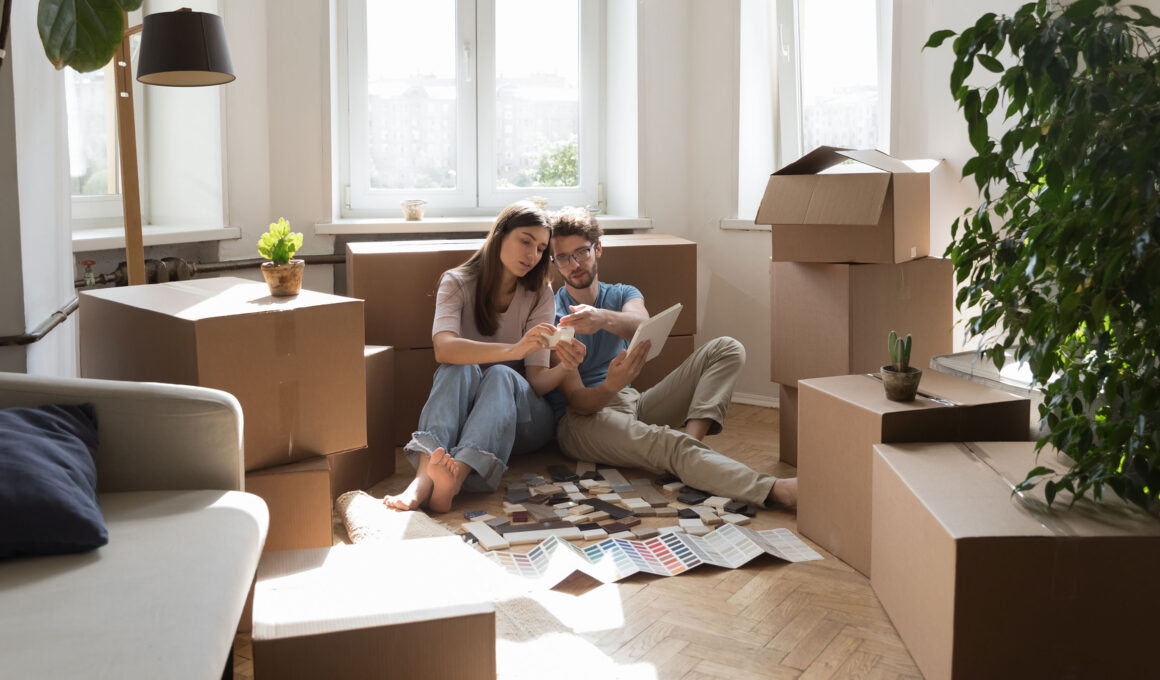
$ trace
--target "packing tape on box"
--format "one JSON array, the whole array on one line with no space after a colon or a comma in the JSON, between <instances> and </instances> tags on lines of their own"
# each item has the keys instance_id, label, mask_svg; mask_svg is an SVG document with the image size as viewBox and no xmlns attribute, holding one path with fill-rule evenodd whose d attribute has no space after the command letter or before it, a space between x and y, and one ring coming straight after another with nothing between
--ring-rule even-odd
<instances>
[{"instance_id":1,"label":"packing tape on box","mask_svg":"<svg viewBox=\"0 0 1160 680\"><path fill-rule=\"evenodd\" d=\"M916 392L916 396L921 397L927 400L940 405L954 407L962 405L960 403L938 397L929 393L924 392L920 390L921 391ZM883 382L880 374L876 373L867 373L866 376L879 382Z\"/></svg>"},{"instance_id":2,"label":"packing tape on box","mask_svg":"<svg viewBox=\"0 0 1160 680\"><path fill-rule=\"evenodd\" d=\"M278 384L278 394L279 432L286 432L287 452L287 459L291 460L294 452L295 440L299 421L300 403L299 384L297 380L288 380Z\"/></svg>"},{"instance_id":3,"label":"packing tape on box","mask_svg":"<svg viewBox=\"0 0 1160 680\"><path fill-rule=\"evenodd\" d=\"M296 354L296 315L292 310L287 312L274 314L274 322L275 352L278 357L292 356Z\"/></svg>"},{"instance_id":4,"label":"packing tape on box","mask_svg":"<svg viewBox=\"0 0 1160 680\"><path fill-rule=\"evenodd\" d=\"M1008 486L1021 505L1034 515L1036 521L1046 530L1057 537L1072 536L1078 536L1077 532L1071 529L1064 524L1049 518L1050 509L1045 502L1016 488L1018 484L1014 482L989 462L989 456L984 452L978 450L969 443L958 443L959 448L970 459L978 465L992 472Z\"/></svg>"}]
</instances>

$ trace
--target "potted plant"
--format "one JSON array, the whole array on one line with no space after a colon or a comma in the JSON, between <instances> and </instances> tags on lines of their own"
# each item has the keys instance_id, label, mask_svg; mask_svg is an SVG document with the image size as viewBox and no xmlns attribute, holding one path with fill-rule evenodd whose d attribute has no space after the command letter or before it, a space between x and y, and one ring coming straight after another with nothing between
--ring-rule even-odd
<instances>
[{"instance_id":1,"label":"potted plant","mask_svg":"<svg viewBox=\"0 0 1160 680\"><path fill-rule=\"evenodd\" d=\"M883 382L887 398L894 401L911 401L915 399L922 374L922 370L909 365L912 342L912 338L909 334L904 338L899 338L898 334L892 330L888 337L888 349L891 363L881 367L880 376Z\"/></svg>"},{"instance_id":2,"label":"potted plant","mask_svg":"<svg viewBox=\"0 0 1160 680\"><path fill-rule=\"evenodd\" d=\"M270 224L268 232L262 235L258 243L259 254L270 261L261 264L261 269L272 296L296 296L300 291L305 262L300 259L291 259L304 242L302 233L291 232L289 223L282 217L277 222Z\"/></svg>"},{"instance_id":3,"label":"potted plant","mask_svg":"<svg viewBox=\"0 0 1160 680\"><path fill-rule=\"evenodd\" d=\"M977 311L966 323L970 333L988 340L979 350L1001 368L1008 352L1028 364L1046 396L1039 412L1044 426L1038 447L1051 443L1072 460L1069 470L1058 477L1043 466L1030 470L1020 489L1042 482L1048 503L1063 489L1075 500L1090 492L1098 501L1105 486L1123 498L1156 512L1160 504L1160 299L1160 136L1156 132L1156 114L1160 107L1160 57L1153 36L1160 20L1144 6L1121 7L1117 0L1078 0L1068 3L1030 2L1008 17L988 12L954 39L950 89L965 118L975 156L964 162L962 176L975 178L982 202L953 223L949 251L960 287L956 304ZM1004 131L995 139L987 126L993 111L1005 111ZM937 31L926 44L935 48L956 32ZM995 75L968 79L976 64Z\"/></svg>"}]
</instances>

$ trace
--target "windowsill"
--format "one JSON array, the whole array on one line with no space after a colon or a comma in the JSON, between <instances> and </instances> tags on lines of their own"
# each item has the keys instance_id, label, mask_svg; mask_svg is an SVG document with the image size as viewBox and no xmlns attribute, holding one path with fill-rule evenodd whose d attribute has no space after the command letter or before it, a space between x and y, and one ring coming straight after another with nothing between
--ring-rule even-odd
<instances>
[{"instance_id":1,"label":"windowsill","mask_svg":"<svg viewBox=\"0 0 1160 680\"><path fill-rule=\"evenodd\" d=\"M742 231L771 232L771 225L759 225L754 223L753 219L729 218L723 218L719 220L720 229L728 231Z\"/></svg>"},{"instance_id":2,"label":"windowsill","mask_svg":"<svg viewBox=\"0 0 1160 680\"><path fill-rule=\"evenodd\" d=\"M241 229L237 227L200 227L178 226L159 226L145 225L142 230L143 242L145 246L163 245L236 239L241 237ZM125 239L123 226L77 230L72 233L72 249L73 253L125 248Z\"/></svg>"},{"instance_id":3,"label":"windowsill","mask_svg":"<svg viewBox=\"0 0 1160 680\"><path fill-rule=\"evenodd\" d=\"M465 216L428 218L418 221L409 221L399 218L342 219L327 223L319 223L315 225L315 235L401 234L464 233L488 233L496 219L491 216ZM638 218L596 215L598 222L605 230L618 229L651 230L653 227L651 218Z\"/></svg>"}]
</instances>

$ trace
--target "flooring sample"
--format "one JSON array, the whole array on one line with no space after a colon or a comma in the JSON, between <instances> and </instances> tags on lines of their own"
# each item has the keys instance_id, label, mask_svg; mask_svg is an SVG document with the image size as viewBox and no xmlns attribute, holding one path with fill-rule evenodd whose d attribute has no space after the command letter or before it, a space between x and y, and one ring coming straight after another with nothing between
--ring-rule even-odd
<instances>
[{"instance_id":1,"label":"flooring sample","mask_svg":"<svg viewBox=\"0 0 1160 680\"><path fill-rule=\"evenodd\" d=\"M609 486L616 487L630 487L632 486L617 469L607 468L599 468L597 471Z\"/></svg>"},{"instance_id":2,"label":"flooring sample","mask_svg":"<svg viewBox=\"0 0 1160 680\"><path fill-rule=\"evenodd\" d=\"M563 492L568 494L577 493L579 489L576 484L571 482L559 484L560 488Z\"/></svg>"},{"instance_id":3,"label":"flooring sample","mask_svg":"<svg viewBox=\"0 0 1160 680\"><path fill-rule=\"evenodd\" d=\"M604 493L602 494L598 494L597 498L604 501L611 502L622 500L622 498L619 494L615 493Z\"/></svg>"},{"instance_id":4,"label":"flooring sample","mask_svg":"<svg viewBox=\"0 0 1160 680\"><path fill-rule=\"evenodd\" d=\"M601 527L595 522L589 522L581 524L577 527L583 531L590 531Z\"/></svg>"},{"instance_id":5,"label":"flooring sample","mask_svg":"<svg viewBox=\"0 0 1160 680\"><path fill-rule=\"evenodd\" d=\"M660 517L677 517L679 512L677 508L670 506L654 508L655 516Z\"/></svg>"},{"instance_id":6,"label":"flooring sample","mask_svg":"<svg viewBox=\"0 0 1160 680\"><path fill-rule=\"evenodd\" d=\"M608 536L607 532L603 529L598 527L598 528L581 532L584 540L596 540L604 538Z\"/></svg>"},{"instance_id":7,"label":"flooring sample","mask_svg":"<svg viewBox=\"0 0 1160 680\"><path fill-rule=\"evenodd\" d=\"M712 528L702 524L698 526L685 527L684 531L689 534L695 536L702 536L706 535L712 531Z\"/></svg>"},{"instance_id":8,"label":"flooring sample","mask_svg":"<svg viewBox=\"0 0 1160 680\"><path fill-rule=\"evenodd\" d=\"M519 510L511 512L511 518L512 522L520 522L518 523L528 522L529 518L528 514L526 510Z\"/></svg>"},{"instance_id":9,"label":"flooring sample","mask_svg":"<svg viewBox=\"0 0 1160 680\"><path fill-rule=\"evenodd\" d=\"M546 505L534 504L528 503L526 506L527 514L535 521L541 522L559 519L554 509Z\"/></svg>"},{"instance_id":10,"label":"flooring sample","mask_svg":"<svg viewBox=\"0 0 1160 680\"><path fill-rule=\"evenodd\" d=\"M709 497L708 495L690 491L686 491L677 497L680 502L691 506L700 504Z\"/></svg>"},{"instance_id":11,"label":"flooring sample","mask_svg":"<svg viewBox=\"0 0 1160 680\"><path fill-rule=\"evenodd\" d=\"M638 509L633 509L638 517L653 517L657 516L656 509L650 506L646 506Z\"/></svg>"},{"instance_id":12,"label":"flooring sample","mask_svg":"<svg viewBox=\"0 0 1160 680\"><path fill-rule=\"evenodd\" d=\"M619 532L613 533L609 533L609 537L615 539L631 539L636 538L632 531L626 530Z\"/></svg>"},{"instance_id":13,"label":"flooring sample","mask_svg":"<svg viewBox=\"0 0 1160 680\"><path fill-rule=\"evenodd\" d=\"M608 512L597 510L597 511L586 516L591 522L597 522L606 520L611 518L611 516Z\"/></svg>"},{"instance_id":14,"label":"flooring sample","mask_svg":"<svg viewBox=\"0 0 1160 680\"><path fill-rule=\"evenodd\" d=\"M695 513L696 512L703 523L710 526L720 524L722 521L715 511L710 508L701 506L699 506L692 508Z\"/></svg>"},{"instance_id":15,"label":"flooring sample","mask_svg":"<svg viewBox=\"0 0 1160 680\"><path fill-rule=\"evenodd\" d=\"M509 547L509 542L484 522L471 521L464 523L463 528L474 536L481 546L486 550L499 550Z\"/></svg>"},{"instance_id":16,"label":"flooring sample","mask_svg":"<svg viewBox=\"0 0 1160 680\"><path fill-rule=\"evenodd\" d=\"M562 482L572 482L578 480L578 475L570 471L563 464L551 464L546 467L553 482L561 483Z\"/></svg>"},{"instance_id":17,"label":"flooring sample","mask_svg":"<svg viewBox=\"0 0 1160 680\"><path fill-rule=\"evenodd\" d=\"M700 515L691 508L683 508L677 511L677 517L684 519L695 519L700 520Z\"/></svg>"},{"instance_id":18,"label":"flooring sample","mask_svg":"<svg viewBox=\"0 0 1160 680\"><path fill-rule=\"evenodd\" d=\"M628 530L629 526L620 522L613 522L603 525L601 528L605 529L610 535Z\"/></svg>"},{"instance_id":19,"label":"flooring sample","mask_svg":"<svg viewBox=\"0 0 1160 680\"><path fill-rule=\"evenodd\" d=\"M634 488L640 499L646 502L653 507L661 507L669 505L669 499L650 485L646 484L634 484Z\"/></svg>"},{"instance_id":20,"label":"flooring sample","mask_svg":"<svg viewBox=\"0 0 1160 680\"><path fill-rule=\"evenodd\" d=\"M698 518L693 519L679 519L679 525L683 528L705 526L703 522Z\"/></svg>"},{"instance_id":21,"label":"flooring sample","mask_svg":"<svg viewBox=\"0 0 1160 680\"><path fill-rule=\"evenodd\" d=\"M711 496L702 502L702 504L711 507L718 509L724 508L724 506L732 502L732 499L719 496Z\"/></svg>"},{"instance_id":22,"label":"flooring sample","mask_svg":"<svg viewBox=\"0 0 1160 680\"><path fill-rule=\"evenodd\" d=\"M640 519L636 517L631 516L629 517L625 517L620 519L620 523L628 527L632 527L640 524Z\"/></svg>"},{"instance_id":23,"label":"flooring sample","mask_svg":"<svg viewBox=\"0 0 1160 680\"><path fill-rule=\"evenodd\" d=\"M652 506L649 502L639 498L634 498L629 497L620 499L622 504L629 509L634 511L645 508L652 508Z\"/></svg>"},{"instance_id":24,"label":"flooring sample","mask_svg":"<svg viewBox=\"0 0 1160 680\"><path fill-rule=\"evenodd\" d=\"M493 529L498 527L507 525L511 523L511 520L504 518L494 518L484 522L493 528Z\"/></svg>"},{"instance_id":25,"label":"flooring sample","mask_svg":"<svg viewBox=\"0 0 1160 680\"><path fill-rule=\"evenodd\" d=\"M510 491L503 496L504 501L512 503L522 503L530 499L532 494L525 490L523 491Z\"/></svg>"},{"instance_id":26,"label":"flooring sample","mask_svg":"<svg viewBox=\"0 0 1160 680\"><path fill-rule=\"evenodd\" d=\"M737 513L731 513L721 516L721 519L725 522L735 525L743 525L747 524L752 520L748 517Z\"/></svg>"},{"instance_id":27,"label":"flooring sample","mask_svg":"<svg viewBox=\"0 0 1160 680\"><path fill-rule=\"evenodd\" d=\"M686 488L685 487L684 483L678 480L679 481L670 482L663 485L662 484L662 488L667 491L674 492L679 492Z\"/></svg>"},{"instance_id":28,"label":"flooring sample","mask_svg":"<svg viewBox=\"0 0 1160 680\"><path fill-rule=\"evenodd\" d=\"M574 507L568 509L570 514L575 515L586 515L596 511L594 508L586 503L576 504Z\"/></svg>"},{"instance_id":29,"label":"flooring sample","mask_svg":"<svg viewBox=\"0 0 1160 680\"><path fill-rule=\"evenodd\" d=\"M566 540L581 540L584 535L575 527L571 526L565 529L549 529L537 531L521 532L507 538L512 545L516 545L532 543L537 543L549 538L554 538Z\"/></svg>"},{"instance_id":30,"label":"flooring sample","mask_svg":"<svg viewBox=\"0 0 1160 680\"><path fill-rule=\"evenodd\" d=\"M571 492L573 493L568 493L568 497L571 501L576 502L582 501L588 497L582 492Z\"/></svg>"},{"instance_id":31,"label":"flooring sample","mask_svg":"<svg viewBox=\"0 0 1160 680\"><path fill-rule=\"evenodd\" d=\"M666 472L661 475L654 480L652 483L663 488L667 485L671 484L675 482L680 482L680 479L674 474Z\"/></svg>"},{"instance_id":32,"label":"flooring sample","mask_svg":"<svg viewBox=\"0 0 1160 680\"><path fill-rule=\"evenodd\" d=\"M482 515L489 514L484 510L476 510L474 511L469 511L464 513L464 519L471 520Z\"/></svg>"},{"instance_id":33,"label":"flooring sample","mask_svg":"<svg viewBox=\"0 0 1160 680\"><path fill-rule=\"evenodd\" d=\"M642 527L632 530L632 533L637 540L642 540L652 538L658 535L659 533L657 529L649 527Z\"/></svg>"},{"instance_id":34,"label":"flooring sample","mask_svg":"<svg viewBox=\"0 0 1160 680\"><path fill-rule=\"evenodd\" d=\"M580 486L586 489L590 489L601 485L601 482L593 479L582 479L579 483Z\"/></svg>"},{"instance_id":35,"label":"flooring sample","mask_svg":"<svg viewBox=\"0 0 1160 680\"><path fill-rule=\"evenodd\" d=\"M596 471L596 467L595 463L584 461L577 461L576 470L576 475L583 475L587 473Z\"/></svg>"},{"instance_id":36,"label":"flooring sample","mask_svg":"<svg viewBox=\"0 0 1160 680\"><path fill-rule=\"evenodd\" d=\"M634 513L628 510L599 499L590 499L582 501L600 511L608 513L613 519L620 519L624 517L632 516Z\"/></svg>"},{"instance_id":37,"label":"flooring sample","mask_svg":"<svg viewBox=\"0 0 1160 680\"><path fill-rule=\"evenodd\" d=\"M562 520L557 519L552 521L544 522L531 523L519 525L507 525L496 529L497 532L506 537L512 534L560 528L574 528L572 524Z\"/></svg>"}]
</instances>

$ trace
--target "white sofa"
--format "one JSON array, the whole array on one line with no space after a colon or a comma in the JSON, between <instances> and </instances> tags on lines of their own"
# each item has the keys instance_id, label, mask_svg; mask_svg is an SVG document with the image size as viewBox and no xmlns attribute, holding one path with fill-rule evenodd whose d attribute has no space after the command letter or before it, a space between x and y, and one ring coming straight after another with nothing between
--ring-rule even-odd
<instances>
[{"instance_id":1,"label":"white sofa","mask_svg":"<svg viewBox=\"0 0 1160 680\"><path fill-rule=\"evenodd\" d=\"M262 499L243 492L242 411L236 399L227 393L199 387L81 379L59 379L0 373L0 408L58 403L93 403L97 415L100 441L97 463L99 499L109 535L109 544L86 554L0 559L0 678L178 678L217 679L230 672L230 652L239 619L258 563L268 527L268 512Z\"/></svg>"}]
</instances>

